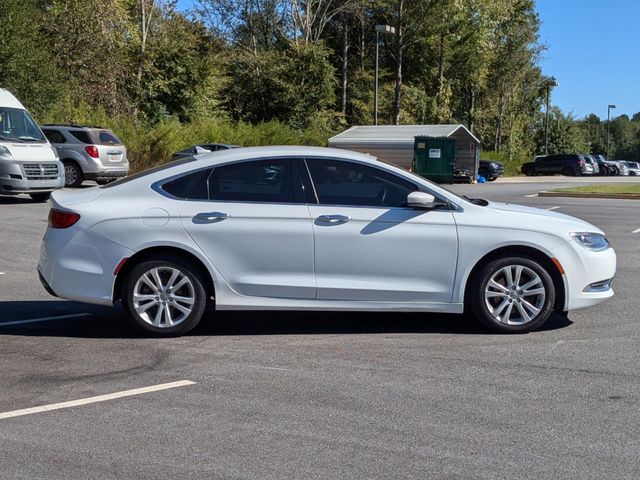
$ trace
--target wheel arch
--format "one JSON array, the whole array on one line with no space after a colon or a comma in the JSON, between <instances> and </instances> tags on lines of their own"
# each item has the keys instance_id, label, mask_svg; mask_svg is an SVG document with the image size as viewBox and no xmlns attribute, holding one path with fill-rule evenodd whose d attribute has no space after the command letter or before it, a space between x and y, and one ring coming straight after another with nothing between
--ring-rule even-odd
<instances>
[{"instance_id":1,"label":"wheel arch","mask_svg":"<svg viewBox=\"0 0 640 480\"><path fill-rule=\"evenodd\" d=\"M514 255L519 255L529 257L540 262L551 277L553 281L556 295L553 310L557 312L561 312L565 311L566 289L562 273L559 269L557 264L553 261L551 257L544 252L531 246L519 245L510 245L495 249L488 253L478 260L467 277L464 283L464 290L463 295L465 307L469 304L471 290L470 287L475 278L483 267L493 260Z\"/></svg>"},{"instance_id":2,"label":"wheel arch","mask_svg":"<svg viewBox=\"0 0 640 480\"><path fill-rule=\"evenodd\" d=\"M155 259L162 259L169 255L180 257L193 263L205 282L204 286L209 299L215 298L215 290L214 281L210 271L202 260L192 253L182 248L171 246L154 246L143 249L137 252L126 260L124 264L118 272L114 283L113 294L113 301L114 303L122 299L122 293L123 283L128 274L135 266L144 261Z\"/></svg>"}]
</instances>

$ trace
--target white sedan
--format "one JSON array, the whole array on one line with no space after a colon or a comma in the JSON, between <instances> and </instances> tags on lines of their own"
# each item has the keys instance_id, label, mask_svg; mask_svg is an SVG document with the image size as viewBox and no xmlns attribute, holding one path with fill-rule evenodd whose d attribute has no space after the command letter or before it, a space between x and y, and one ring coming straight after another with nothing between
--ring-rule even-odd
<instances>
[{"instance_id":1,"label":"white sedan","mask_svg":"<svg viewBox=\"0 0 640 480\"><path fill-rule=\"evenodd\" d=\"M601 229L573 217L527 207L462 198L422 178L366 155L342 150L308 147L260 147L228 150L167 164L110 184L77 192L55 191L38 269L42 282L50 293L66 299L106 305L122 302L133 323L151 336L183 335L199 323L209 302L218 310L329 310L470 313L496 332L528 332L541 326L553 311L562 312L597 304L614 295L610 285L616 270L616 256Z\"/></svg>"}]
</instances>

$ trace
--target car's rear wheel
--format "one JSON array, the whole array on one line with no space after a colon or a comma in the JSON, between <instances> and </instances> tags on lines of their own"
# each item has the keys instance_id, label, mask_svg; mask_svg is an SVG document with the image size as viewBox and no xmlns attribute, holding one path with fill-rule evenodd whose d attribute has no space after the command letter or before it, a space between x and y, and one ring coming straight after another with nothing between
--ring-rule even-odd
<instances>
[{"instance_id":1,"label":"car's rear wheel","mask_svg":"<svg viewBox=\"0 0 640 480\"><path fill-rule=\"evenodd\" d=\"M575 175L575 171L570 167L564 167L561 172L563 176L573 176Z\"/></svg>"},{"instance_id":2,"label":"car's rear wheel","mask_svg":"<svg viewBox=\"0 0 640 480\"><path fill-rule=\"evenodd\" d=\"M514 256L494 260L485 265L472 282L469 308L476 317L488 328L499 333L525 333L539 328L551 315L555 299L555 290L552 278L542 265L536 260L526 257Z\"/></svg>"},{"instance_id":3,"label":"car's rear wheel","mask_svg":"<svg viewBox=\"0 0 640 480\"><path fill-rule=\"evenodd\" d=\"M529 166L524 166L522 169L522 173L523 173L527 176L535 176L536 174L536 172L533 167Z\"/></svg>"},{"instance_id":4,"label":"car's rear wheel","mask_svg":"<svg viewBox=\"0 0 640 480\"><path fill-rule=\"evenodd\" d=\"M207 300L204 281L195 266L179 257L145 261L133 267L127 276L124 283L123 300L130 319L137 328L147 334L158 337L183 335L196 327L204 313Z\"/></svg>"},{"instance_id":5,"label":"car's rear wheel","mask_svg":"<svg viewBox=\"0 0 640 480\"><path fill-rule=\"evenodd\" d=\"M69 187L76 188L80 187L84 179L83 173L79 166L75 162L71 161L64 161L65 179L65 187Z\"/></svg>"},{"instance_id":6,"label":"car's rear wheel","mask_svg":"<svg viewBox=\"0 0 640 480\"><path fill-rule=\"evenodd\" d=\"M483 177L487 180L489 180L489 171L485 168L481 168L478 170L478 174Z\"/></svg>"}]
</instances>

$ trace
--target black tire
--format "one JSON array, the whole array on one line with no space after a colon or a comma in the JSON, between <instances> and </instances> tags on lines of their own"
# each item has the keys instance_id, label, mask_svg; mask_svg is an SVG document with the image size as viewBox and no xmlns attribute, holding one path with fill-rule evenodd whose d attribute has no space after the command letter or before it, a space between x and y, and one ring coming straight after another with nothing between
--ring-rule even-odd
<instances>
[{"instance_id":1,"label":"black tire","mask_svg":"<svg viewBox=\"0 0 640 480\"><path fill-rule=\"evenodd\" d=\"M535 330L544 324L551 314L555 301L555 288L552 278L542 265L536 260L523 256L512 256L497 259L490 262L480 270L470 284L469 301L467 307L478 320L489 329L498 333L525 333ZM512 298L511 289L505 289L511 293L507 297L485 298L485 291L490 281L494 275L499 275L502 269L506 267L514 267L523 267L523 282L530 278L535 278L527 273L531 271L535 273L544 289L544 297L534 296L517 297L517 289ZM516 314L523 322L511 324L504 323L505 320L495 318L489 309L488 303L495 302L491 307L499 310L503 301L508 302L505 309L511 311L515 310ZM526 321L520 313L520 305L524 308L522 301L536 297L541 305L532 305L539 308L539 312Z\"/></svg>"},{"instance_id":2,"label":"black tire","mask_svg":"<svg viewBox=\"0 0 640 480\"><path fill-rule=\"evenodd\" d=\"M562 175L567 176L575 176L575 171L573 168L566 166L564 167L563 167L561 171Z\"/></svg>"},{"instance_id":3,"label":"black tire","mask_svg":"<svg viewBox=\"0 0 640 480\"><path fill-rule=\"evenodd\" d=\"M488 181L492 182L496 180L498 177L491 177L493 178L489 178Z\"/></svg>"},{"instance_id":4,"label":"black tire","mask_svg":"<svg viewBox=\"0 0 640 480\"><path fill-rule=\"evenodd\" d=\"M65 170L65 187L72 188L77 188L81 186L84 179L83 173L78 164L73 161L68 160L64 160L63 163Z\"/></svg>"},{"instance_id":5,"label":"black tire","mask_svg":"<svg viewBox=\"0 0 640 480\"><path fill-rule=\"evenodd\" d=\"M29 194L32 199L33 200L40 203L48 201L50 198L51 194L52 193L49 192L45 193L35 193Z\"/></svg>"},{"instance_id":6,"label":"black tire","mask_svg":"<svg viewBox=\"0 0 640 480\"><path fill-rule=\"evenodd\" d=\"M163 257L144 261L134 266L127 274L123 284L122 299L128 319L137 329L146 335L156 337L173 337L183 335L196 327L202 318L207 304L206 284L199 268L188 261L178 256L168 255ZM185 307L185 303L179 304L168 291L160 293L152 290L140 279L147 273L157 268L162 282L167 282L172 270L177 271L191 282L171 293L178 293L180 299L193 295L191 310L184 319L175 325L167 325L167 313L160 314L160 321L158 326L152 324L151 316L155 317L159 310L169 309L171 316L182 313L175 307ZM148 296L157 295L154 299L147 299L148 302L155 304L147 307L144 314L148 311L146 318L136 311L136 307L134 303L134 292L137 285L139 289L144 287L150 291L141 293ZM148 304L138 305L144 308ZM144 283L138 285L139 280Z\"/></svg>"},{"instance_id":7,"label":"black tire","mask_svg":"<svg viewBox=\"0 0 640 480\"><path fill-rule=\"evenodd\" d=\"M609 176L618 176L619 174L620 173L618 168L614 166L612 166L611 168L610 166Z\"/></svg>"},{"instance_id":8,"label":"black tire","mask_svg":"<svg viewBox=\"0 0 640 480\"><path fill-rule=\"evenodd\" d=\"M609 174L609 168L605 166L600 166L599 176L608 176Z\"/></svg>"}]
</instances>

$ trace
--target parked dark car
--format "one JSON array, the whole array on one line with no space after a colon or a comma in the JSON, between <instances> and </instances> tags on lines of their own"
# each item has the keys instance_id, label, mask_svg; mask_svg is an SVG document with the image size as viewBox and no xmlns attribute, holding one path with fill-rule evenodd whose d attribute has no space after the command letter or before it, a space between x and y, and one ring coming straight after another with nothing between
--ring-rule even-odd
<instances>
[{"instance_id":1,"label":"parked dark car","mask_svg":"<svg viewBox=\"0 0 640 480\"><path fill-rule=\"evenodd\" d=\"M229 149L233 148L237 148L241 147L237 145L223 144L197 144L199 145L194 145L178 152L174 153L171 160L176 160L195 155Z\"/></svg>"},{"instance_id":2,"label":"parked dark car","mask_svg":"<svg viewBox=\"0 0 640 480\"><path fill-rule=\"evenodd\" d=\"M504 168L502 163L494 160L480 160L478 171L478 175L484 177L488 181L494 181L500 176L504 174Z\"/></svg>"},{"instance_id":3,"label":"parked dark car","mask_svg":"<svg viewBox=\"0 0 640 480\"><path fill-rule=\"evenodd\" d=\"M587 161L582 154L554 154L552 155L544 155L535 157L534 161L526 163L521 167L521 172L527 176L542 175L550 175L561 174L567 176L592 175L594 172L593 167Z\"/></svg>"}]
</instances>

